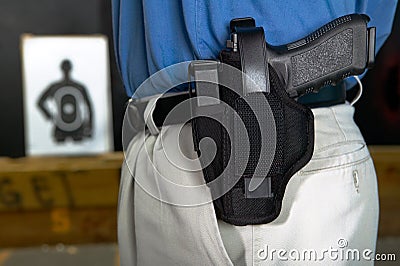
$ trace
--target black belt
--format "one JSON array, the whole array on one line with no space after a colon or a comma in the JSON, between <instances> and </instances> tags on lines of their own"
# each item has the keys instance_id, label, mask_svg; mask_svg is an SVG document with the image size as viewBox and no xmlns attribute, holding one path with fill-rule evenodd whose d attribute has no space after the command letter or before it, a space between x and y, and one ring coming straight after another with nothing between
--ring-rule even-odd
<instances>
[{"instance_id":1,"label":"black belt","mask_svg":"<svg viewBox=\"0 0 400 266\"><path fill-rule=\"evenodd\" d=\"M311 93L301 96L297 101L311 108L329 107L335 105L344 103L346 99L346 90L344 82L340 82L337 86L328 86L320 89L318 93ZM165 119L172 109L180 103L190 98L189 92L185 92L175 93L167 93L158 99L153 114L153 119L157 127L161 127L164 123ZM139 112L143 114L145 109L148 102L144 99L133 100L133 103ZM178 124L182 123L179 118L169 117L168 124Z\"/></svg>"}]
</instances>

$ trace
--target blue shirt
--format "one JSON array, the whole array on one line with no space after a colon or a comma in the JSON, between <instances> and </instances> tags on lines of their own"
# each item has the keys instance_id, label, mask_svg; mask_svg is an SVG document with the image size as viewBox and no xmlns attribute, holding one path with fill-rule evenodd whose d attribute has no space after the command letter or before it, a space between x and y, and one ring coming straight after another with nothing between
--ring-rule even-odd
<instances>
[{"instance_id":1,"label":"blue shirt","mask_svg":"<svg viewBox=\"0 0 400 266\"><path fill-rule=\"evenodd\" d=\"M371 17L369 25L377 28L377 51L388 37L392 26L397 0L309 0L305 1L299 0L209 0L113 0L113 15L114 41L118 66L126 89L129 96L137 89L142 82L155 72L173 64L185 61L200 59L214 59L225 46L226 40L229 36L229 23L232 18L241 17L254 17L257 25L264 27L267 42L272 45L279 45L289 43L302 38L334 19L347 14L356 13L364 13Z\"/></svg>"}]
</instances>

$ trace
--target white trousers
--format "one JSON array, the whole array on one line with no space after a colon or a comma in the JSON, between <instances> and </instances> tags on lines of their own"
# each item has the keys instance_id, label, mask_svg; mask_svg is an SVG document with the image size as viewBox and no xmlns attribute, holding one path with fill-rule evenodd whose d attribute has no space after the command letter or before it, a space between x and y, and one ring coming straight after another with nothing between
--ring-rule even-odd
<instances>
[{"instance_id":1,"label":"white trousers","mask_svg":"<svg viewBox=\"0 0 400 266\"><path fill-rule=\"evenodd\" d=\"M165 126L159 135L152 135L148 132L142 132L131 141L122 171L118 215L118 240L122 265L314 265L371 265L377 236L379 206L376 176L371 158L360 131L353 121L354 108L346 103L332 107L313 109L315 120L315 145L313 157L307 165L291 178L287 186L280 215L271 223L259 225L235 226L216 219L213 204L209 203L194 207L180 207L163 202L146 192L134 180L134 176L146 176L151 180L156 172L176 183L197 185L203 180L202 171L188 171L180 167L186 160L179 161L180 156L176 156L175 163L165 156L164 148L168 150L180 132L180 145L186 155L195 159L190 125L181 125ZM179 153L180 151L169 150L168 154ZM152 184L157 187L157 181Z\"/></svg>"}]
</instances>

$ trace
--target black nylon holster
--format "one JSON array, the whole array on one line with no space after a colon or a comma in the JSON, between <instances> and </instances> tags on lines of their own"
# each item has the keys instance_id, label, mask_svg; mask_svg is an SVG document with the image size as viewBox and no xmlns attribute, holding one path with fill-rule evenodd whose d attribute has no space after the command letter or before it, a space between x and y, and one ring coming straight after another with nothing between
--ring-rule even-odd
<instances>
[{"instance_id":1,"label":"black nylon holster","mask_svg":"<svg viewBox=\"0 0 400 266\"><path fill-rule=\"evenodd\" d=\"M279 216L286 186L292 176L310 160L313 152L314 140L314 127L313 114L309 108L300 104L288 96L283 83L273 68L267 65L264 32L262 28L249 25L237 25L234 29L238 39L238 51L224 50L220 53L220 61L243 71L247 76L224 77L224 69L218 69L219 77L233 79L239 84L244 84L233 89L219 85L218 94L219 100L225 103L229 108L221 106L216 109L218 120L203 116L196 116L196 108L192 109L196 117L192 120L193 140L203 169L204 179L208 183L219 177L224 181L219 189L211 189L212 195L216 195L220 189L230 188L228 192L213 201L217 217L230 224L241 225L269 223ZM216 153L213 158L208 158L200 149L200 141L206 137L211 138L217 146ZM251 179L260 183L256 189L251 188ZM251 85L247 78L252 79L258 86ZM245 126L245 131L237 124L242 122ZM246 157L242 151L246 149L249 151ZM223 124L228 125L228 129L224 128ZM232 184L232 179L238 181Z\"/></svg>"}]
</instances>

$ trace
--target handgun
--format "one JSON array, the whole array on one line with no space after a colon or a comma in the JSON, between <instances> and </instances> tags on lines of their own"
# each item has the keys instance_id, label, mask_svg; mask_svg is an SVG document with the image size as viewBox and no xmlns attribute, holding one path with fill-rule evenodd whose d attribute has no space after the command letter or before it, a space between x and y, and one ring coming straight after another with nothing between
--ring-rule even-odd
<instances>
[{"instance_id":1,"label":"handgun","mask_svg":"<svg viewBox=\"0 0 400 266\"><path fill-rule=\"evenodd\" d=\"M323 26L303 39L282 46L272 46L265 41L265 55L261 55L266 61L267 67L272 67L277 73L290 97L295 98L311 92L318 92L320 88L329 85L333 85L347 77L361 74L368 68L373 66L375 59L375 47L376 27L367 27L369 16L362 14L350 14L336 19ZM240 68L241 53L246 51L239 48L238 32L246 29L255 27L255 20L251 18L237 18L230 22L231 35L226 48L220 52L220 60L202 60L192 61L189 65L189 81L188 92L174 93L161 93L158 97L154 114L157 126L161 126L164 122L166 116L173 107L195 95L200 95L218 98L219 92L218 82L220 73L219 64L229 57L230 63ZM151 97L132 99L131 103L142 112ZM194 80L204 80L204 74L206 82L197 82L192 86ZM268 91L269 82L267 77L265 86ZM262 32L265 39L263 27L258 27ZM214 104L215 100L205 104ZM268 71L264 70L266 75L268 75ZM181 119L177 118L175 122Z\"/></svg>"},{"instance_id":2,"label":"handgun","mask_svg":"<svg viewBox=\"0 0 400 266\"><path fill-rule=\"evenodd\" d=\"M362 14L352 14L340 17L330 22L304 38L288 44L279 46L272 46L266 42L264 54L259 57L265 56L268 66L275 70L285 86L286 90L290 97L298 97L307 93L316 92L322 87L328 85L334 85L339 81L353 75L357 75L361 74L368 68L373 66L375 58L375 42L376 28L372 27L368 28L369 16ZM230 60L235 57L235 53L247 52L241 51L238 36L238 32L245 32L246 28L255 28L255 20L252 18L239 18L233 19L230 23L231 37L227 42L227 49L221 52L222 57L229 55ZM240 60L239 54L236 59Z\"/></svg>"}]
</instances>

